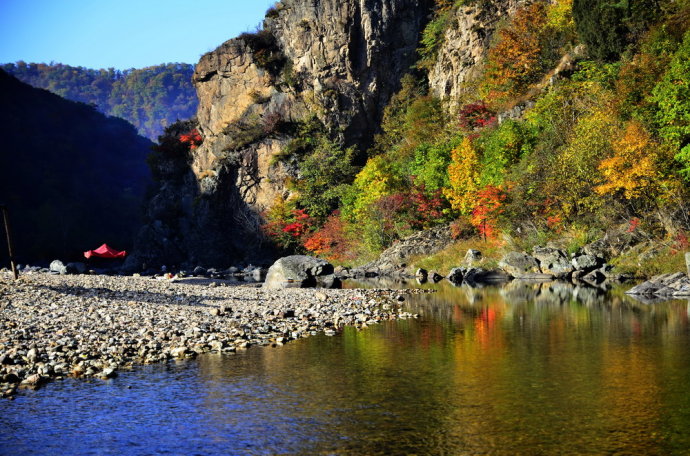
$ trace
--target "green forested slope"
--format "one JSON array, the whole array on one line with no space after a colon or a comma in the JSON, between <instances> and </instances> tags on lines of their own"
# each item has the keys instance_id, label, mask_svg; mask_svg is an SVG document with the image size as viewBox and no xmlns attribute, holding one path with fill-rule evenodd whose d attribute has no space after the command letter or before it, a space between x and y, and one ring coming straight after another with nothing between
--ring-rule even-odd
<instances>
[{"instance_id":1,"label":"green forested slope","mask_svg":"<svg viewBox=\"0 0 690 456\"><path fill-rule=\"evenodd\" d=\"M419 63L403 80L403 89L389 102L375 147L370 149L365 167L342 173L321 156L338 157L339 168L344 170L354 153L342 150L316 129L303 129L313 140L304 139L281 158L290 161L291 154L310 167L294 184L297 196L278 203L267 215L266 231L280 244L344 261L371 256L412 232L450 221L458 239L481 234L497 244L520 238L542 243L555 238L570 238L573 247L616 226L662 243L670 254L687 248L690 225L688 183L690 175L690 5L687 0L631 0L615 3L599 0L567 0L526 2L495 31L478 77L467 80L459 111L450 110L429 90L428 71L433 67L447 29L459 23L449 18L475 1L437 0L437 12L420 42ZM330 181L330 198L324 198L323 182Z\"/></svg>"},{"instance_id":2,"label":"green forested slope","mask_svg":"<svg viewBox=\"0 0 690 456\"><path fill-rule=\"evenodd\" d=\"M178 120L185 120L194 117L198 103L191 79L194 69L194 65L175 63L122 71L112 69L101 69L97 70L58 64L51 64L19 62L15 64L4 64L1 68L26 83L35 87L45 89L70 100L95 105L102 113L122 118L133 124L141 134L153 140L163 133L164 128Z\"/></svg>"}]
</instances>

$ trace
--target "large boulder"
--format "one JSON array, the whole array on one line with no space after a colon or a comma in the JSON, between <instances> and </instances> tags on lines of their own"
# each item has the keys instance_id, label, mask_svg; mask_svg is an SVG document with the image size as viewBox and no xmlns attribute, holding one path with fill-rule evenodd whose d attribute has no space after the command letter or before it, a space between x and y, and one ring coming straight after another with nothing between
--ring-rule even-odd
<instances>
[{"instance_id":1,"label":"large boulder","mask_svg":"<svg viewBox=\"0 0 690 456\"><path fill-rule=\"evenodd\" d=\"M50 264L49 268L51 273L63 275L67 274L68 272L67 268L63 262L59 260L55 260L50 263Z\"/></svg>"},{"instance_id":2,"label":"large boulder","mask_svg":"<svg viewBox=\"0 0 690 456\"><path fill-rule=\"evenodd\" d=\"M269 268L263 288L270 289L297 288L308 288L312 287L331 288L338 288L342 285L340 281L334 274L334 267L329 263L323 260L303 255L294 255L279 259Z\"/></svg>"},{"instance_id":3,"label":"large boulder","mask_svg":"<svg viewBox=\"0 0 690 456\"><path fill-rule=\"evenodd\" d=\"M559 249L547 247L536 246L533 250L533 256L538 261L542 273L546 274L550 274L558 278L567 278L575 269L565 252Z\"/></svg>"},{"instance_id":4,"label":"large boulder","mask_svg":"<svg viewBox=\"0 0 690 456\"><path fill-rule=\"evenodd\" d=\"M537 260L535 258L523 252L510 252L505 255L499 263L499 267L512 276L516 278L530 278L537 274L542 274Z\"/></svg>"},{"instance_id":5,"label":"large boulder","mask_svg":"<svg viewBox=\"0 0 690 456\"><path fill-rule=\"evenodd\" d=\"M573 266L576 270L590 271L591 270L596 269L599 264L599 261L596 256L584 254L586 255L575 256L571 261Z\"/></svg>"}]
</instances>

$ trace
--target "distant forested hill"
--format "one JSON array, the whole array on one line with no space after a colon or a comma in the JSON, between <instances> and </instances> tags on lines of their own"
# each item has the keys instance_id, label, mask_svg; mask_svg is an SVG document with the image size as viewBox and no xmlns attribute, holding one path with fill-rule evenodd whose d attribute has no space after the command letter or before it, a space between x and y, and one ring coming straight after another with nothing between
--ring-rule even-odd
<instances>
[{"instance_id":1,"label":"distant forested hill","mask_svg":"<svg viewBox=\"0 0 690 456\"><path fill-rule=\"evenodd\" d=\"M133 126L124 120L105 116L89 105L66 100L45 90L33 88L0 70L0 136L4 139L0 151L0 203L8 204L15 240L16 255L21 262L49 261L57 258L69 260L78 258L83 251L94 248L105 242L119 249L129 249L141 222L141 206L151 177L145 159L153 143L138 134ZM3 235L0 241L0 268L6 264L7 252Z\"/></svg>"},{"instance_id":2,"label":"distant forested hill","mask_svg":"<svg viewBox=\"0 0 690 456\"><path fill-rule=\"evenodd\" d=\"M22 81L35 87L45 89L70 100L95 105L102 113L122 118L133 124L141 134L153 140L163 133L164 128L178 120L188 119L195 115L197 106L197 97L191 82L194 66L189 64L174 63L139 69L133 69L122 71L111 69L96 70L59 64L51 64L18 62L14 64L5 64L0 67Z\"/></svg>"}]
</instances>

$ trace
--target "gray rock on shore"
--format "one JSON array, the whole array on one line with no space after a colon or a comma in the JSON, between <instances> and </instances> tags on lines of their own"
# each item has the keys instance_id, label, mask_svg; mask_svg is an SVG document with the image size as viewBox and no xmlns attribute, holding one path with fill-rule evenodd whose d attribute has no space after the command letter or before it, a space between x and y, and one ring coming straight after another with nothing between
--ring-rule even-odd
<instances>
[{"instance_id":1,"label":"gray rock on shore","mask_svg":"<svg viewBox=\"0 0 690 456\"><path fill-rule=\"evenodd\" d=\"M333 266L324 260L304 255L294 255L279 259L268 270L263 287L265 289L302 288L311 288L315 287L324 288L340 288L341 284L340 280L335 276Z\"/></svg>"},{"instance_id":2,"label":"gray rock on shore","mask_svg":"<svg viewBox=\"0 0 690 456\"><path fill-rule=\"evenodd\" d=\"M538 261L542 273L549 274L557 278L567 278L575 269L565 252L559 249L547 247L535 246L533 249L533 256Z\"/></svg>"},{"instance_id":3,"label":"gray rock on shore","mask_svg":"<svg viewBox=\"0 0 690 456\"><path fill-rule=\"evenodd\" d=\"M512 276L516 278L530 278L536 274L541 274L539 264L535 258L523 252L510 252L504 256L499 263L499 267Z\"/></svg>"}]
</instances>

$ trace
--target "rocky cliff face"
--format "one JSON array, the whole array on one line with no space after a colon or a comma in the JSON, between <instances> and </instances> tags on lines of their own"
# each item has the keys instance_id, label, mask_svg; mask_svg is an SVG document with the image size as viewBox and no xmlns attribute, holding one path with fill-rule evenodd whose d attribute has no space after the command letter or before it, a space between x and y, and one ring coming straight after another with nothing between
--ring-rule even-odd
<instances>
[{"instance_id":1,"label":"rocky cliff face","mask_svg":"<svg viewBox=\"0 0 690 456\"><path fill-rule=\"evenodd\" d=\"M419 38L432 10L433 0L284 0L268 13L263 31L230 40L200 59L193 78L199 98L198 127L205 141L174 174L175 178L163 182L149 209L150 222L142 229L135 255L128 264L132 267L187 262L205 265L221 266L244 261L262 261L270 256L259 231L259 214L270 206L278 196L286 196L285 179L299 175L297 167L274 162L273 157L283 149L293 135L288 126L315 116L345 145L355 145L364 152L378 129L383 110L391 96L399 87L400 79L414 63Z\"/></svg>"},{"instance_id":2,"label":"rocky cliff face","mask_svg":"<svg viewBox=\"0 0 690 456\"><path fill-rule=\"evenodd\" d=\"M491 1L473 2L469 5L459 8L453 18L451 25L445 33L444 42L441 48L435 65L429 75L430 88L433 94L445 101L450 111L456 111L461 104L469 101L464 99L463 87L481 74L482 65L497 26L504 20L516 12L519 7L526 4L529 0L495 0Z\"/></svg>"}]
</instances>

